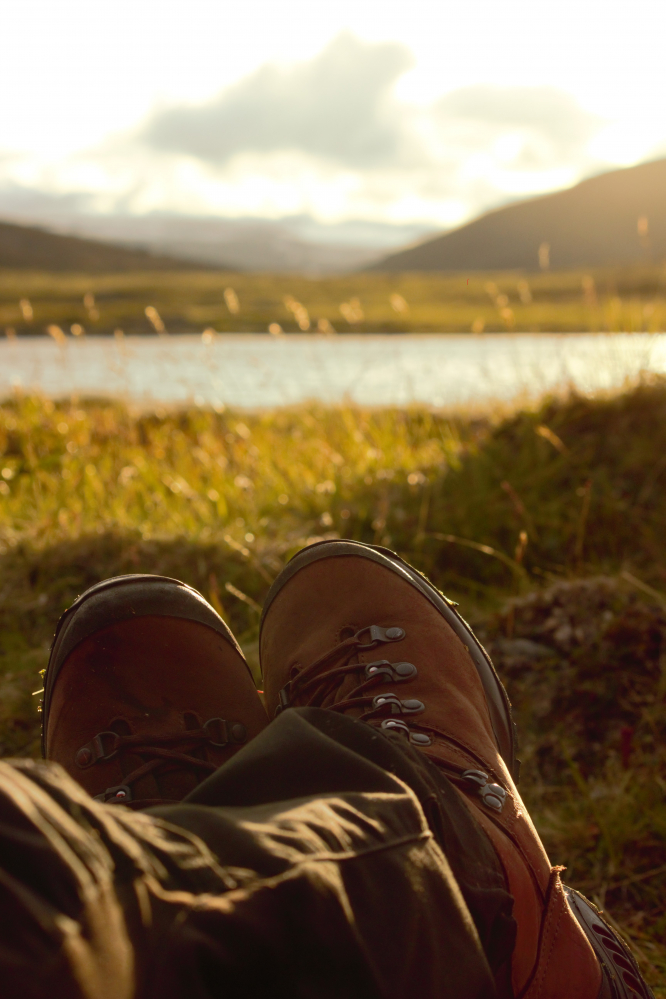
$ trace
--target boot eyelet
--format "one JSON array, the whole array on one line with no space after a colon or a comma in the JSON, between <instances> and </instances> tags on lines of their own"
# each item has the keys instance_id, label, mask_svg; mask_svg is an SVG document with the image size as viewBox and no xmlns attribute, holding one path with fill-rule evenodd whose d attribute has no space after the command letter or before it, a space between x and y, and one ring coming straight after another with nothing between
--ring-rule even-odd
<instances>
[{"instance_id":1,"label":"boot eyelet","mask_svg":"<svg viewBox=\"0 0 666 999\"><path fill-rule=\"evenodd\" d=\"M104 792L94 797L94 800L108 804L127 804L133 800L131 788L127 785L120 785L107 788Z\"/></svg>"},{"instance_id":2,"label":"boot eyelet","mask_svg":"<svg viewBox=\"0 0 666 999\"><path fill-rule=\"evenodd\" d=\"M506 797L506 791L499 785L492 783L480 789L479 793L484 803L489 807L499 812L502 812Z\"/></svg>"},{"instance_id":3,"label":"boot eyelet","mask_svg":"<svg viewBox=\"0 0 666 999\"><path fill-rule=\"evenodd\" d=\"M86 768L99 761L106 761L114 757L118 751L119 740L122 738L115 731L104 731L94 736L91 742L80 748L75 755L75 761L78 766L82 768Z\"/></svg>"},{"instance_id":4,"label":"boot eyelet","mask_svg":"<svg viewBox=\"0 0 666 999\"><path fill-rule=\"evenodd\" d=\"M387 694L381 694L374 697L372 703L372 709L376 710L383 707L390 707L392 714L401 714L402 712L400 699L395 694L389 693Z\"/></svg>"},{"instance_id":5,"label":"boot eyelet","mask_svg":"<svg viewBox=\"0 0 666 999\"><path fill-rule=\"evenodd\" d=\"M484 787L488 781L488 774L479 770L470 770L463 771L462 778L468 782L475 784L480 787Z\"/></svg>"},{"instance_id":6,"label":"boot eyelet","mask_svg":"<svg viewBox=\"0 0 666 999\"><path fill-rule=\"evenodd\" d=\"M425 704L421 701L415 698L405 699L401 701L403 713L422 713L425 709Z\"/></svg>"},{"instance_id":7,"label":"boot eyelet","mask_svg":"<svg viewBox=\"0 0 666 999\"><path fill-rule=\"evenodd\" d=\"M423 702L414 698L401 700L393 693L375 695L372 702L372 710L376 710L389 705L392 714L411 714L420 713L425 710L425 706Z\"/></svg>"},{"instance_id":8,"label":"boot eyelet","mask_svg":"<svg viewBox=\"0 0 666 999\"><path fill-rule=\"evenodd\" d=\"M410 731L410 742L417 746L428 746L432 744L432 739L426 733L416 732Z\"/></svg>"},{"instance_id":9,"label":"boot eyelet","mask_svg":"<svg viewBox=\"0 0 666 999\"><path fill-rule=\"evenodd\" d=\"M202 727L209 741L212 746L222 748L226 746L230 741L227 721L218 717L209 719Z\"/></svg>"},{"instance_id":10,"label":"boot eyelet","mask_svg":"<svg viewBox=\"0 0 666 999\"><path fill-rule=\"evenodd\" d=\"M467 770L462 775L463 779L472 785L476 785L480 798L486 806L498 812L502 811L507 795L506 789L495 783L489 783L489 777L485 772L478 770Z\"/></svg>"},{"instance_id":11,"label":"boot eyelet","mask_svg":"<svg viewBox=\"0 0 666 999\"><path fill-rule=\"evenodd\" d=\"M404 722L394 719L386 719L381 722L380 728L384 730L388 730L400 732L400 733L409 737L410 733L409 728Z\"/></svg>"},{"instance_id":12,"label":"boot eyelet","mask_svg":"<svg viewBox=\"0 0 666 999\"><path fill-rule=\"evenodd\" d=\"M393 626L386 628L375 625L371 625L359 630L354 637L357 639L366 633L369 633L369 643L357 646L358 651L375 648L378 643L400 641L405 637L406 633L404 629L397 626Z\"/></svg>"},{"instance_id":13,"label":"boot eyelet","mask_svg":"<svg viewBox=\"0 0 666 999\"><path fill-rule=\"evenodd\" d=\"M396 679L399 680L405 680L413 678L417 676L417 668L412 663L406 662L398 662L392 664L393 671L397 674Z\"/></svg>"},{"instance_id":14,"label":"boot eyelet","mask_svg":"<svg viewBox=\"0 0 666 999\"><path fill-rule=\"evenodd\" d=\"M387 660L380 660L369 663L365 666L365 679L370 679L374 677L383 676L385 682L403 682L417 676L417 669L413 664L406 662L400 662L392 663Z\"/></svg>"},{"instance_id":15,"label":"boot eyelet","mask_svg":"<svg viewBox=\"0 0 666 999\"><path fill-rule=\"evenodd\" d=\"M392 664L387 660L379 660L366 664L364 672L365 679L369 679L375 676L382 675L391 678L392 668Z\"/></svg>"},{"instance_id":16,"label":"boot eyelet","mask_svg":"<svg viewBox=\"0 0 666 999\"><path fill-rule=\"evenodd\" d=\"M209 719L204 725L203 728L211 745L218 748L224 748L231 742L243 743L247 737L247 731L246 726L239 722L230 722L221 718L217 717Z\"/></svg>"},{"instance_id":17,"label":"boot eyelet","mask_svg":"<svg viewBox=\"0 0 666 999\"><path fill-rule=\"evenodd\" d=\"M75 761L78 767L82 768L86 768L92 764L93 760L93 755L91 750L86 747L82 747L77 752L75 756Z\"/></svg>"},{"instance_id":18,"label":"boot eyelet","mask_svg":"<svg viewBox=\"0 0 666 999\"><path fill-rule=\"evenodd\" d=\"M403 735L407 736L409 740L413 745L422 747L432 745L432 739L425 733L411 731L405 722L391 718L381 722L380 728L386 731L396 731Z\"/></svg>"}]
</instances>

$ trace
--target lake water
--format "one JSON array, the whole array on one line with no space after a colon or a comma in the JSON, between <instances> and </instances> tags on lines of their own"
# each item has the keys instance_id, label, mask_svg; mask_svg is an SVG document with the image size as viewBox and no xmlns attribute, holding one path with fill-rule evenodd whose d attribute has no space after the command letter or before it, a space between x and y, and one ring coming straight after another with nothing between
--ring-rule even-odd
<instances>
[{"instance_id":1,"label":"lake water","mask_svg":"<svg viewBox=\"0 0 666 999\"><path fill-rule=\"evenodd\" d=\"M18 387L60 397L72 394L118 397L142 404L188 403L242 407L271 407L315 399L331 403L348 399L365 405L401 405L418 402L439 406L473 405L535 396L570 385L586 392L617 387L645 372L666 373L666 334L593 334L389 335L340 336L224 334L207 343L199 336L127 337L120 341L105 337L69 338L62 347L49 338L20 338L0 341L0 399Z\"/></svg>"}]
</instances>

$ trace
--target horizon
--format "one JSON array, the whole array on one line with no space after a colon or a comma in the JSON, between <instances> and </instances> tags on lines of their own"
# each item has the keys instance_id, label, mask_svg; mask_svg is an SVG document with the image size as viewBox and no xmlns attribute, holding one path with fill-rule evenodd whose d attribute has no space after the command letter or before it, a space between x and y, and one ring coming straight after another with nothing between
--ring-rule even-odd
<instances>
[{"instance_id":1,"label":"horizon","mask_svg":"<svg viewBox=\"0 0 666 999\"><path fill-rule=\"evenodd\" d=\"M158 221L198 224L228 224L232 231L255 225L283 228L301 242L324 246L380 250L399 250L460 229L488 215L515 204L533 201L575 188L585 182L609 173L614 173L666 159L666 156L658 156L631 165L593 170L569 185L552 190L504 197L497 203L482 208L477 214L458 223L446 226L415 222L395 222L357 217L321 221L308 212L297 212L275 217L254 215L206 214L185 213L166 207L159 207L143 213L63 210L61 202L36 191L32 208L6 211L4 206L8 204L7 193L0 188L0 222L20 225L57 233L75 235L105 242L122 242L123 234L110 234L101 229L98 235L94 223ZM336 238L336 231L349 233L355 226L357 231L355 237ZM93 223L86 231L85 222ZM375 238L369 237L369 231L374 232ZM311 231L303 233L303 226Z\"/></svg>"}]
</instances>

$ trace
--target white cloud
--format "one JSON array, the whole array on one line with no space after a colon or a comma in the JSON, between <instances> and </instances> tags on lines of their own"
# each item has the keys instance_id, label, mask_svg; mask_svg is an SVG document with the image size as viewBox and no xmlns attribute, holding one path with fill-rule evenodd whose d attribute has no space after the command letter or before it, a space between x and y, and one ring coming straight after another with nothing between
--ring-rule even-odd
<instances>
[{"instance_id":1,"label":"white cloud","mask_svg":"<svg viewBox=\"0 0 666 999\"><path fill-rule=\"evenodd\" d=\"M463 120L504 128L525 128L547 135L562 148L575 148L590 139L591 134L602 124L603 119L584 111L570 95L556 88L548 86L531 87L521 86L494 87L482 84L456 90L439 100L434 106L434 111L442 121Z\"/></svg>"},{"instance_id":2,"label":"white cloud","mask_svg":"<svg viewBox=\"0 0 666 999\"><path fill-rule=\"evenodd\" d=\"M364 44L345 31L313 59L285 69L269 63L203 105L168 107L151 116L140 137L156 150L186 154L212 164L225 165L238 153L269 153L297 150L343 166L361 168L393 161L400 155L403 138L400 106L392 99L391 88L399 76L413 63L409 50L396 43Z\"/></svg>"},{"instance_id":3,"label":"white cloud","mask_svg":"<svg viewBox=\"0 0 666 999\"><path fill-rule=\"evenodd\" d=\"M192 184L198 170L200 190L221 209L272 214L304 210L330 218L357 214L398 219L417 218L452 224L521 193L530 194L569 184L602 165L588 150L605 120L582 109L571 95L552 86L497 86L482 84L460 88L425 106L398 100L394 86L412 64L409 50L396 43L365 43L344 32L311 59L288 67L265 65L205 103L167 106L154 113L136 134L135 142L153 153L158 163L189 161Z\"/></svg>"},{"instance_id":4,"label":"white cloud","mask_svg":"<svg viewBox=\"0 0 666 999\"><path fill-rule=\"evenodd\" d=\"M413 63L410 51L399 42L366 42L344 31L312 58L281 67L267 62L204 103L164 103L132 131L107 139L102 146L40 167L36 158L6 162L4 179L61 197L75 195L96 211L139 213L164 210L185 213L276 217L304 212L329 221L353 217L404 222L416 220L451 226L505 201L567 185L614 162L602 154L605 120L583 109L569 93L552 86L501 86L488 83L459 87L427 104L398 99L396 87Z\"/></svg>"}]
</instances>

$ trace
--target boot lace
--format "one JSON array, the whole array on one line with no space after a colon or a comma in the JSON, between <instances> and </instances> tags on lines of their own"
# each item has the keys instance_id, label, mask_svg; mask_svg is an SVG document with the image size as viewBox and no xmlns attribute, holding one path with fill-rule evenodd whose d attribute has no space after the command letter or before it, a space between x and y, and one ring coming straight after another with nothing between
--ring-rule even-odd
<instances>
[{"instance_id":1,"label":"boot lace","mask_svg":"<svg viewBox=\"0 0 666 999\"><path fill-rule=\"evenodd\" d=\"M425 703L415 698L400 699L394 692L372 693L380 683L402 683L415 679L419 672L414 664L404 661L391 662L385 659L367 663L349 661L359 652L370 650L383 643L401 641L406 635L404 629L397 627L382 628L372 625L339 643L308 666L295 674L280 692L276 715L290 706L326 706L326 709L343 713L351 709L363 709L357 720L368 721L381 718L379 728L406 736L413 745L422 748L432 745L432 738L424 732L413 730L403 716L417 715L425 711ZM502 812L508 792L486 772L439 760L438 765L456 784L467 792L475 793L492 812ZM345 678L351 673L362 673L358 683L342 700L326 703Z\"/></svg>"},{"instance_id":2,"label":"boot lace","mask_svg":"<svg viewBox=\"0 0 666 999\"><path fill-rule=\"evenodd\" d=\"M395 626L386 628L371 624L342 641L292 677L280 692L276 715L287 708L296 705L320 707L326 704L327 709L343 713L351 709L363 709L357 720L367 721L389 714L381 721L380 728L400 731L416 745L425 746L432 744L430 737L423 732L414 732L402 717L419 714L425 710L425 703L415 698L402 699L392 692L373 693L378 684L408 682L416 677L418 672L415 665L406 661L393 662L383 659L367 663L350 661L360 652L371 650L382 644L400 641L407 635L403 628ZM333 703L326 703L348 674L361 673L358 683L346 697Z\"/></svg>"},{"instance_id":3,"label":"boot lace","mask_svg":"<svg viewBox=\"0 0 666 999\"><path fill-rule=\"evenodd\" d=\"M203 750L208 746L223 748L230 744L244 742L247 737L247 730L241 722L230 722L220 718L212 718L199 728L187 729L164 735L148 735L144 733L121 734L111 729L99 733L76 753L75 762L80 769L87 769L98 763L128 754L140 758L142 763L123 777L123 784L108 788L101 794L94 796L96 800L111 804L128 804L133 802L133 784L147 775L172 769L174 765L194 772L199 780L218 769L218 765L203 758Z\"/></svg>"}]
</instances>

